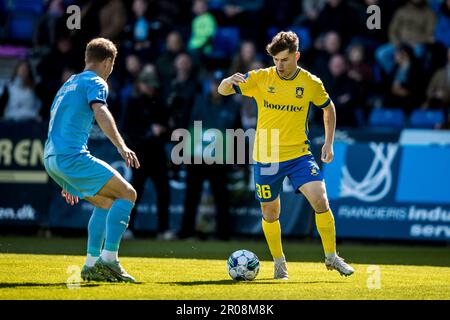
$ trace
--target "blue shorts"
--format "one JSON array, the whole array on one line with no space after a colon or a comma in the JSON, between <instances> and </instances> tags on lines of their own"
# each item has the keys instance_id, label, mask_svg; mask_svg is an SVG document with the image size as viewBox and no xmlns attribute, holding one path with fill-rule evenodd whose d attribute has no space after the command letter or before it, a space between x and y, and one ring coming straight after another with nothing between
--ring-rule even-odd
<instances>
[{"instance_id":1,"label":"blue shorts","mask_svg":"<svg viewBox=\"0 0 450 320\"><path fill-rule=\"evenodd\" d=\"M322 174L312 154L308 154L291 160L277 163L263 163L255 162L253 166L254 170L255 190L255 196L258 201L263 202L267 202L272 201L277 198L280 192L283 181L286 176L290 179L296 193L299 193L299 187L306 183L313 181L323 181L324 179Z\"/></svg>"},{"instance_id":2,"label":"blue shorts","mask_svg":"<svg viewBox=\"0 0 450 320\"><path fill-rule=\"evenodd\" d=\"M81 154L59 155L52 155L44 159L44 165L49 176L64 190L71 194L80 198L88 197L92 197L114 176L116 172L110 165L88 153L79 153Z\"/></svg>"}]
</instances>

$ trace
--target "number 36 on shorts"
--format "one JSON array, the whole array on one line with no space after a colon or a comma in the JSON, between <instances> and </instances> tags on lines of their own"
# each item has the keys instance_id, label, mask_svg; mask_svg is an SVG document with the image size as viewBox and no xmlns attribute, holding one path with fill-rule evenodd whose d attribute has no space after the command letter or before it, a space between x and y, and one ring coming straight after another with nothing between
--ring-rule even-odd
<instances>
[{"instance_id":1,"label":"number 36 on shorts","mask_svg":"<svg viewBox=\"0 0 450 320\"><path fill-rule=\"evenodd\" d=\"M271 198L272 195L271 194L270 185L264 185L256 184L256 188L258 197L263 199L267 199Z\"/></svg>"}]
</instances>

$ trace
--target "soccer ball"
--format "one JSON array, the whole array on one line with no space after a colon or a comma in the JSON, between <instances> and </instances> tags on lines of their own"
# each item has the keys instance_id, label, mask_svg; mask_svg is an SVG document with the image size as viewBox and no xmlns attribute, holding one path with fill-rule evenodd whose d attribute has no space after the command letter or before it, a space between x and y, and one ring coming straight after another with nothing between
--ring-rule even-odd
<instances>
[{"instance_id":1,"label":"soccer ball","mask_svg":"<svg viewBox=\"0 0 450 320\"><path fill-rule=\"evenodd\" d=\"M228 259L227 264L227 269L230 276L233 280L242 281L250 281L255 279L258 274L260 265L258 257L252 252L244 249L233 252Z\"/></svg>"}]
</instances>

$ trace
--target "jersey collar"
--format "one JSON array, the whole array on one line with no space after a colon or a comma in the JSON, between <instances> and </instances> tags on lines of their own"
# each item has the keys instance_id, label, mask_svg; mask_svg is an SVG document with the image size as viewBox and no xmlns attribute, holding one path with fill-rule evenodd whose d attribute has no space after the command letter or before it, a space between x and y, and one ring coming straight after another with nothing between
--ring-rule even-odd
<instances>
[{"instance_id":1,"label":"jersey collar","mask_svg":"<svg viewBox=\"0 0 450 320\"><path fill-rule=\"evenodd\" d=\"M294 80L297 76L300 73L301 69L298 65L296 71L290 78L285 78L281 76L278 72L278 70L274 67L277 74L281 80L285 80L287 81Z\"/></svg>"}]
</instances>

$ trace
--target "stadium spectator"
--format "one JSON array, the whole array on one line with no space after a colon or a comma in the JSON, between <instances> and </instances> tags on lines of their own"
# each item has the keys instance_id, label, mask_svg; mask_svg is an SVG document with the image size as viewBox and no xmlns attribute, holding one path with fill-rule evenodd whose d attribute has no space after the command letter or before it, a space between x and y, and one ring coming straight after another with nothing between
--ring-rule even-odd
<instances>
[{"instance_id":1,"label":"stadium spectator","mask_svg":"<svg viewBox=\"0 0 450 320\"><path fill-rule=\"evenodd\" d=\"M124 36L126 39L125 43L126 52L138 55L142 61L152 61L156 59L158 48L154 40L155 38L155 33L160 27L158 22L152 21L148 18L149 5L147 0L134 0L132 3L132 13L124 29Z\"/></svg>"},{"instance_id":2,"label":"stadium spectator","mask_svg":"<svg viewBox=\"0 0 450 320\"><path fill-rule=\"evenodd\" d=\"M141 61L137 55L131 54L126 57L125 63L126 67L125 73L122 77L122 78L124 85L134 84L135 81L137 77L140 73L142 69L142 65Z\"/></svg>"},{"instance_id":3,"label":"stadium spectator","mask_svg":"<svg viewBox=\"0 0 450 320\"><path fill-rule=\"evenodd\" d=\"M202 56L202 54L207 54L211 53L213 48L212 43L217 27L217 23L215 18L208 10L208 4L207 0L194 0L192 10L194 12L195 16L192 21L191 32L191 36L188 45L188 49L192 51L196 56Z\"/></svg>"},{"instance_id":4,"label":"stadium spectator","mask_svg":"<svg viewBox=\"0 0 450 320\"><path fill-rule=\"evenodd\" d=\"M363 45L359 44L353 44L348 47L347 50L348 71L347 74L349 78L353 80L356 84L356 88L358 97L357 100L364 104L364 101L373 94L373 74L371 66L367 62L367 58L365 54L365 50ZM367 111L369 110L363 109Z\"/></svg>"},{"instance_id":5,"label":"stadium spectator","mask_svg":"<svg viewBox=\"0 0 450 320\"><path fill-rule=\"evenodd\" d=\"M234 56L231 65L229 72L231 74L238 72L246 72L251 70L251 64L255 61L256 57L256 48L254 42L250 41L243 41L240 46L239 52Z\"/></svg>"},{"instance_id":6,"label":"stadium spectator","mask_svg":"<svg viewBox=\"0 0 450 320\"><path fill-rule=\"evenodd\" d=\"M186 181L186 193L184 205L184 212L181 229L178 235L181 239L191 237L195 235L195 225L197 208L200 202L204 181L208 180L215 200L217 217L217 237L222 240L229 240L231 229L229 208L230 202L230 197L227 185L228 181L229 166L225 164L227 155L225 148L225 140L222 145L217 145L215 151L211 158L205 158L203 150L206 145L209 145L210 141L205 144L202 140L200 146L194 144L192 147L192 164L186 164L186 170L187 174ZM191 130L193 129L194 121L201 121L203 132L209 129L218 129L226 140L226 129L235 129L240 127L239 105L235 103L231 97L224 97L219 94L217 90L223 75L221 72L215 72L213 77L210 82L209 92L205 95L198 95L190 117L190 124ZM194 164L194 158L196 158L203 164ZM221 140L214 138L216 142Z\"/></svg>"},{"instance_id":7,"label":"stadium spectator","mask_svg":"<svg viewBox=\"0 0 450 320\"><path fill-rule=\"evenodd\" d=\"M331 57L336 54L340 53L342 44L340 35L335 31L329 31L322 37L320 37L315 41L314 50L310 56L310 60L308 65L311 65L311 70L320 77L326 76L328 72L328 64Z\"/></svg>"},{"instance_id":8,"label":"stadium spectator","mask_svg":"<svg viewBox=\"0 0 450 320\"><path fill-rule=\"evenodd\" d=\"M33 37L33 45L36 49L40 48L44 48L51 49L55 44L58 38L58 32L64 28L66 22L63 18L65 13L64 2L63 0L51 0L47 2L47 8L45 13L39 20L37 24L35 33Z\"/></svg>"},{"instance_id":9,"label":"stadium spectator","mask_svg":"<svg viewBox=\"0 0 450 320\"><path fill-rule=\"evenodd\" d=\"M347 63L343 55L339 54L335 54L330 59L328 64L329 76L322 78L325 86L328 90L331 100L333 101L336 108L337 118L337 127L347 126L354 127L358 125L359 118L357 114L358 100L357 87L354 81L347 75L348 69Z\"/></svg>"},{"instance_id":10,"label":"stadium spectator","mask_svg":"<svg viewBox=\"0 0 450 320\"><path fill-rule=\"evenodd\" d=\"M388 27L393 15L400 5L400 1L384 0L365 0L361 2L351 2L358 14L358 17L361 28L357 29L358 34L352 39L351 43L355 42L362 43L365 47L367 53L372 56L374 51L381 45L388 42ZM379 9L380 15L376 16L376 20L369 20L373 23L379 21L380 23L379 28L368 28L367 24L369 17L374 18L372 15L377 13L377 11L368 14L367 9L373 5L377 6Z\"/></svg>"},{"instance_id":11,"label":"stadium spectator","mask_svg":"<svg viewBox=\"0 0 450 320\"><path fill-rule=\"evenodd\" d=\"M385 104L389 107L393 107L402 108L407 113L420 105L421 97L420 98L421 84L420 86L421 73L412 47L406 44L401 44L395 52L395 63L393 71L391 74L389 83L390 87L388 98Z\"/></svg>"},{"instance_id":12,"label":"stadium spectator","mask_svg":"<svg viewBox=\"0 0 450 320\"><path fill-rule=\"evenodd\" d=\"M196 95L201 89L197 76L194 71L191 57L186 53L180 53L176 58L174 63L176 71L176 76L172 81L169 89L168 104L170 111L170 129L184 128L187 129L192 108Z\"/></svg>"},{"instance_id":13,"label":"stadium spectator","mask_svg":"<svg viewBox=\"0 0 450 320\"><path fill-rule=\"evenodd\" d=\"M74 46L72 41L69 35L63 34L57 40L56 44L48 54L43 57L36 67L37 73L40 79L39 83L37 84L36 91L43 105L41 112L41 116L45 119L49 119L50 108L57 91L61 85L61 79L63 70L68 69L72 69L78 71L80 70L79 65L83 63L83 62L76 58L73 48Z\"/></svg>"},{"instance_id":14,"label":"stadium spectator","mask_svg":"<svg viewBox=\"0 0 450 320\"><path fill-rule=\"evenodd\" d=\"M137 197L136 204L138 204L142 199L145 183L148 178L152 179L157 196L158 238L165 239L172 239L174 234L169 231L169 209L170 195L167 162L164 145L167 141L168 125L168 115L167 108L162 99L160 93L160 83L157 77L156 68L152 65L146 65L140 74L135 85L134 92L127 102L125 110L123 131L128 143L135 151L140 160L141 167L138 170L133 168L133 175L132 184L135 188L137 192ZM135 231L136 205L130 218L128 237L132 236Z\"/></svg>"},{"instance_id":15,"label":"stadium spectator","mask_svg":"<svg viewBox=\"0 0 450 320\"><path fill-rule=\"evenodd\" d=\"M328 0L302 0L302 9L301 14L296 17L293 24L310 28L314 25L319 16L320 12L322 11L326 4Z\"/></svg>"},{"instance_id":16,"label":"stadium spectator","mask_svg":"<svg viewBox=\"0 0 450 320\"><path fill-rule=\"evenodd\" d=\"M344 0L328 0L326 4L315 21L315 23L311 29L313 37L315 37L332 30L336 31L341 36L343 44L347 44L352 37L363 27L359 25L359 20L357 16L357 12Z\"/></svg>"},{"instance_id":17,"label":"stadium spectator","mask_svg":"<svg viewBox=\"0 0 450 320\"><path fill-rule=\"evenodd\" d=\"M100 29L99 36L109 39L113 41L117 41L125 26L127 21L127 12L122 0L109 0L107 4L100 9L99 15Z\"/></svg>"},{"instance_id":18,"label":"stadium spectator","mask_svg":"<svg viewBox=\"0 0 450 320\"><path fill-rule=\"evenodd\" d=\"M3 92L0 101L0 110L4 110L3 118L6 120L22 121L31 120L40 120L39 111L41 107L41 102L38 98L35 92L35 84L31 66L29 60L22 60L17 63L13 72L10 82L3 88Z\"/></svg>"},{"instance_id":19,"label":"stadium spectator","mask_svg":"<svg viewBox=\"0 0 450 320\"><path fill-rule=\"evenodd\" d=\"M181 33L177 31L172 31L167 35L166 40L165 50L161 53L156 61L156 65L161 82L162 86L162 95L166 100L167 98L171 80L176 76L176 71L174 63L177 55L181 53L184 49L184 42Z\"/></svg>"},{"instance_id":20,"label":"stadium spectator","mask_svg":"<svg viewBox=\"0 0 450 320\"><path fill-rule=\"evenodd\" d=\"M434 13L425 0L410 0L407 4L397 10L389 26L389 42L381 46L376 50L375 55L377 61L383 71L387 74L391 73L394 67L394 58L396 47L402 43L406 43L413 47L415 51L415 55L420 58L424 56L425 50L425 44L433 42L433 36L435 31L436 17Z\"/></svg>"},{"instance_id":21,"label":"stadium spectator","mask_svg":"<svg viewBox=\"0 0 450 320\"><path fill-rule=\"evenodd\" d=\"M446 110L450 108L450 48L448 48L447 53L448 62L446 66L436 71L432 77L427 89L427 100L424 106L431 108L441 108Z\"/></svg>"},{"instance_id":22,"label":"stadium spectator","mask_svg":"<svg viewBox=\"0 0 450 320\"><path fill-rule=\"evenodd\" d=\"M450 0L443 0L441 5L438 11L438 16L435 30L434 34L436 42L440 42L450 49Z\"/></svg>"}]
</instances>

